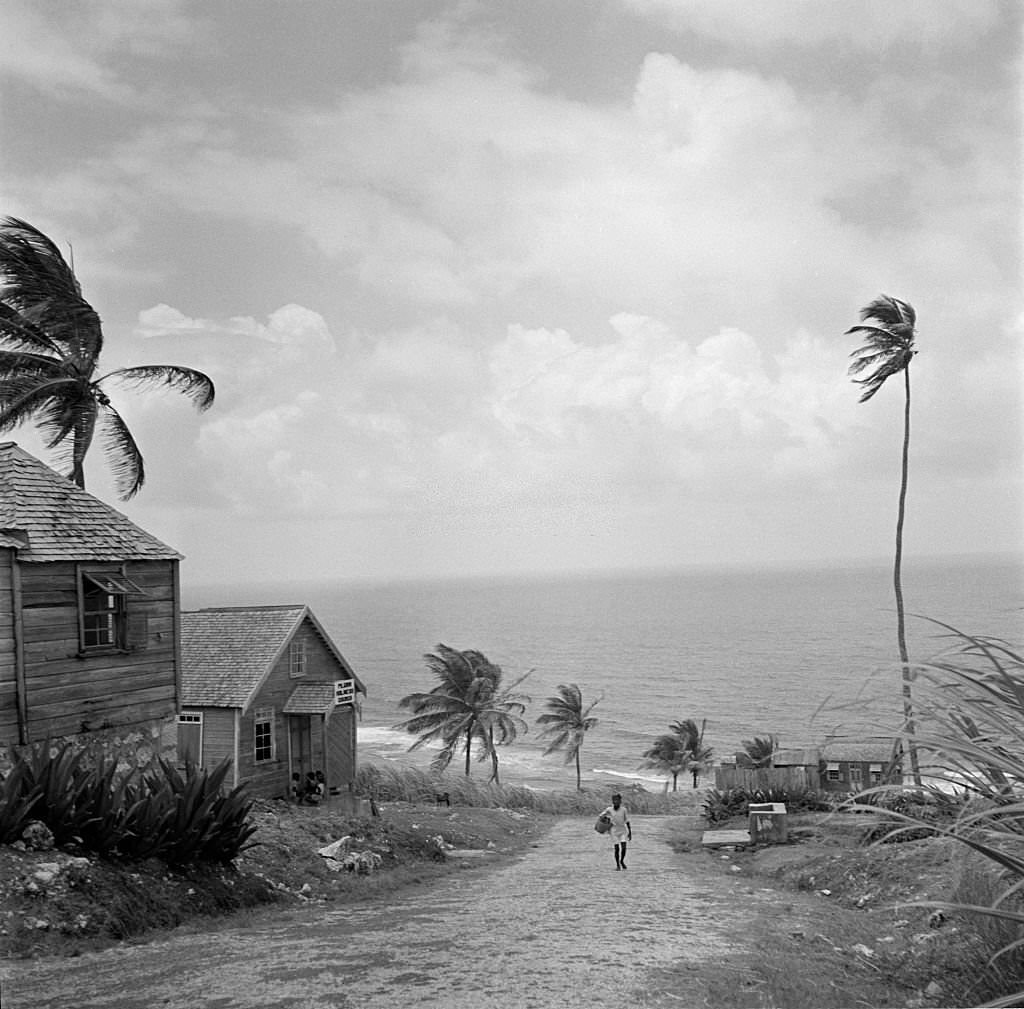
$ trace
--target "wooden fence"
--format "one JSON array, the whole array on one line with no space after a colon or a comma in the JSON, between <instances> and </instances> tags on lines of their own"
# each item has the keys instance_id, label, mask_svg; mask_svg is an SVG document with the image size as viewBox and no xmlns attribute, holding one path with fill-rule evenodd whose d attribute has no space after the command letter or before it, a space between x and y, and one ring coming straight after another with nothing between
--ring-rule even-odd
<instances>
[{"instance_id":1,"label":"wooden fence","mask_svg":"<svg viewBox=\"0 0 1024 1009\"><path fill-rule=\"evenodd\" d=\"M715 786L718 790L739 789L750 791L773 789L785 789L793 791L808 789L817 791L820 787L819 775L816 768L806 767L792 767L759 769L730 766L717 766L715 770Z\"/></svg>"}]
</instances>

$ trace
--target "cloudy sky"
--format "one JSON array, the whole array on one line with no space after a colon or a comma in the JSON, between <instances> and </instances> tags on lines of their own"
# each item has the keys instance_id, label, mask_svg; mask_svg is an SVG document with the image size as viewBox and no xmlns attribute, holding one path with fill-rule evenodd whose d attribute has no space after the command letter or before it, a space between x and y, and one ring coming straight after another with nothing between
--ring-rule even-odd
<instances>
[{"instance_id":1,"label":"cloudy sky","mask_svg":"<svg viewBox=\"0 0 1024 1009\"><path fill-rule=\"evenodd\" d=\"M125 392L115 400L145 453L150 480L124 512L187 556L183 577L194 581L391 577L719 564L833 562L885 556L891 551L899 473L902 390L898 380L865 405L845 374L859 308L884 291L917 307L920 352L915 362L907 555L1022 551L1020 32L1011 1L987 0L486 0L5 0L1 21L0 213L26 218L72 252L83 290L105 321L104 368L152 362L192 365L216 380L216 406L199 416L180 397ZM115 502L97 447L87 479L93 493ZM9 436L43 455L30 429Z\"/></svg>"}]
</instances>

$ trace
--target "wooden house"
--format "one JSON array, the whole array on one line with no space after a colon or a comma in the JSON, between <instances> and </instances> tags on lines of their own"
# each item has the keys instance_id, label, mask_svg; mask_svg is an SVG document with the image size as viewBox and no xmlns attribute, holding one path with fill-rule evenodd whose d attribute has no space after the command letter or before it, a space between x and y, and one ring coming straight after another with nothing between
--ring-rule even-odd
<instances>
[{"instance_id":1,"label":"wooden house","mask_svg":"<svg viewBox=\"0 0 1024 1009\"><path fill-rule=\"evenodd\" d=\"M287 796L293 773L304 779L308 771L323 771L329 791L335 794L350 792L356 773L356 695L366 690L332 640L306 605L207 608L182 614L182 685L178 732L178 757L210 768L226 757L232 759L234 784L245 782L253 794L269 798Z\"/></svg>"},{"instance_id":2,"label":"wooden house","mask_svg":"<svg viewBox=\"0 0 1024 1009\"><path fill-rule=\"evenodd\" d=\"M893 771L894 739L862 739L833 736L827 738L821 750L820 764L822 789L827 791L856 792L891 781Z\"/></svg>"},{"instance_id":3,"label":"wooden house","mask_svg":"<svg viewBox=\"0 0 1024 1009\"><path fill-rule=\"evenodd\" d=\"M8 757L12 746L67 736L107 741L122 753L134 746L139 762L145 762L161 749L161 726L172 723L177 710L179 554L10 441L0 445L0 754Z\"/></svg>"}]
</instances>

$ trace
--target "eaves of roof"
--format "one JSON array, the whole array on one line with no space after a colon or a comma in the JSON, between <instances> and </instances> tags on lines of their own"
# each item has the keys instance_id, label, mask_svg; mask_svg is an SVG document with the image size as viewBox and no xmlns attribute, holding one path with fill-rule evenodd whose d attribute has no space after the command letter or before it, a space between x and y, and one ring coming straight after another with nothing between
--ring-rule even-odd
<instances>
[{"instance_id":1,"label":"eaves of roof","mask_svg":"<svg viewBox=\"0 0 1024 1009\"><path fill-rule=\"evenodd\" d=\"M0 444L0 545L16 549L19 562L36 563L66 560L91 560L104 561L182 559L182 555L143 530L124 515L57 473L12 442Z\"/></svg>"}]
</instances>

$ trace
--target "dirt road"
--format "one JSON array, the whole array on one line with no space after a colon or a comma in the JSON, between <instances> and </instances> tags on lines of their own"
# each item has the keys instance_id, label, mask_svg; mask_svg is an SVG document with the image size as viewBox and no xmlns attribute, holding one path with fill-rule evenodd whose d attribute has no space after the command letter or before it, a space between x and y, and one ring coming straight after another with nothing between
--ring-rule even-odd
<instances>
[{"instance_id":1,"label":"dirt road","mask_svg":"<svg viewBox=\"0 0 1024 1009\"><path fill-rule=\"evenodd\" d=\"M781 935L802 929L803 902L780 903L779 894L719 873L700 873L701 856L675 854L663 841L670 821L660 818L635 819L628 871L616 872L607 839L594 833L588 819L560 819L525 855L487 871L461 873L377 902L289 913L283 920L260 918L258 924L201 934L180 934L141 946L127 946L73 959L7 964L0 1009L213 1009L324 1009L328 1007L429 1009L477 1009L491 997L510 1009L569 1007L702 1007L706 975L732 963L741 972L747 938L769 928Z\"/></svg>"}]
</instances>

